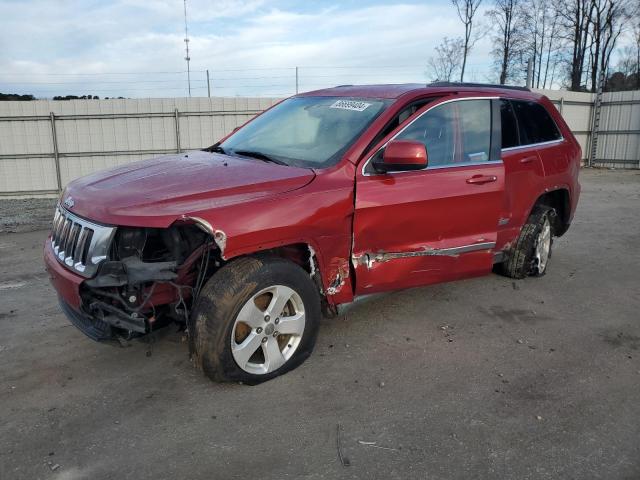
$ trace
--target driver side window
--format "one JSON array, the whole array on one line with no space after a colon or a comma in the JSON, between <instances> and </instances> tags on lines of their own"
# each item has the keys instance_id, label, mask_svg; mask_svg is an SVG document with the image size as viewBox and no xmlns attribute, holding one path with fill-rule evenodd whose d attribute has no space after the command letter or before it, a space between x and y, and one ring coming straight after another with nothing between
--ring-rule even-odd
<instances>
[{"instance_id":1,"label":"driver side window","mask_svg":"<svg viewBox=\"0 0 640 480\"><path fill-rule=\"evenodd\" d=\"M416 120L411 124L396 137L397 140L410 140L422 142L425 146L428 154L429 166L440 166L450 164L455 161L455 143L456 109L455 103L451 102L438 106L429 111Z\"/></svg>"},{"instance_id":2,"label":"driver side window","mask_svg":"<svg viewBox=\"0 0 640 480\"><path fill-rule=\"evenodd\" d=\"M445 166L449 165L454 166L461 163L474 163L488 161L490 157L491 135L491 100L479 100L461 100L443 104L432 109L417 119L395 138L399 140L411 140L423 142L427 150L429 167Z\"/></svg>"}]
</instances>

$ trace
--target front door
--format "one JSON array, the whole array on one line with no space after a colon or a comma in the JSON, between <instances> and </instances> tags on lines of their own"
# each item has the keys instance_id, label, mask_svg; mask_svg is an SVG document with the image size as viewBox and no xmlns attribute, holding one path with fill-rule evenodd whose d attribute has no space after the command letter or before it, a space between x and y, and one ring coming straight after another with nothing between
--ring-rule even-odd
<instances>
[{"instance_id":1,"label":"front door","mask_svg":"<svg viewBox=\"0 0 640 480\"><path fill-rule=\"evenodd\" d=\"M425 170L379 174L374 171L369 160L358 171L356 182L356 197L354 222L353 261L356 274L356 295L411 287L488 273L492 268L498 221L504 193L504 169L500 156L499 104L488 97L451 100L442 99L425 107L402 125L386 140L397 139L417 140L425 143L428 156L428 166ZM383 155L384 145L373 155Z\"/></svg>"}]
</instances>

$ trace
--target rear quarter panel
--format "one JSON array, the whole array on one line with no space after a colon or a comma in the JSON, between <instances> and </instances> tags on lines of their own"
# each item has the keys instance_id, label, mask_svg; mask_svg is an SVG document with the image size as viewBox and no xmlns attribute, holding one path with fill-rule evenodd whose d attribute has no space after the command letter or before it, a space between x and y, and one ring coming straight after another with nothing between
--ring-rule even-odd
<instances>
[{"instance_id":1,"label":"rear quarter panel","mask_svg":"<svg viewBox=\"0 0 640 480\"><path fill-rule=\"evenodd\" d=\"M559 112L547 97L542 97L541 102L555 121L563 137L563 142L557 145L543 147L538 149L545 173L545 192L564 188L569 191L570 203L569 222L573 217L580 194L579 173L581 165L582 154L581 147L568 126Z\"/></svg>"}]
</instances>

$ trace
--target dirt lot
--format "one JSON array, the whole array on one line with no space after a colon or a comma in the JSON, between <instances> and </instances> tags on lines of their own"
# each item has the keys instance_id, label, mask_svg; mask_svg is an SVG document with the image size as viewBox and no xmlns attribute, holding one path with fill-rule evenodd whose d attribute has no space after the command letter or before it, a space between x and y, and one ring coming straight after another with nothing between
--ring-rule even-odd
<instances>
[{"instance_id":1,"label":"dirt lot","mask_svg":"<svg viewBox=\"0 0 640 480\"><path fill-rule=\"evenodd\" d=\"M640 173L631 172L585 171L582 176L583 194L572 230L557 242L547 277L517 281L495 276L392 294L355 307L343 318L324 321L315 353L300 369L258 387L212 384L191 367L181 334L171 331L151 344L134 342L127 349L95 344L70 325L59 310L43 270L40 250L46 231L0 234L0 479L150 478L435 479L639 479L640 475ZM351 466L343 466L338 457L336 425L340 424L340 450Z\"/></svg>"}]
</instances>

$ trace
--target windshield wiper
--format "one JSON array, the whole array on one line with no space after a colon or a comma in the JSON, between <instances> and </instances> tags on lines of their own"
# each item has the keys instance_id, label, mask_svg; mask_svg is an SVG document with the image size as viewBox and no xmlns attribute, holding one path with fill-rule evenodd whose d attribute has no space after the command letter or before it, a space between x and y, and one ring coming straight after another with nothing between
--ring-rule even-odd
<instances>
[{"instance_id":1,"label":"windshield wiper","mask_svg":"<svg viewBox=\"0 0 640 480\"><path fill-rule=\"evenodd\" d=\"M219 153L226 154L226 151L221 146L217 145L217 146L210 147L208 150L211 152L215 153Z\"/></svg>"},{"instance_id":2,"label":"windshield wiper","mask_svg":"<svg viewBox=\"0 0 640 480\"><path fill-rule=\"evenodd\" d=\"M256 151L242 150L234 150L232 153L237 155L254 158L268 162L275 163L281 165L289 165L281 160L280 160L267 155L261 152Z\"/></svg>"}]
</instances>

